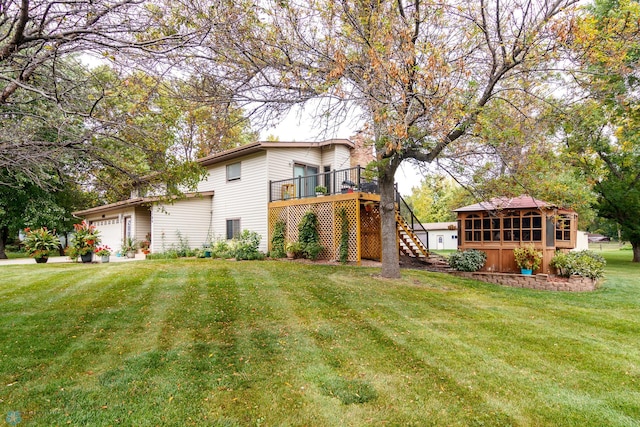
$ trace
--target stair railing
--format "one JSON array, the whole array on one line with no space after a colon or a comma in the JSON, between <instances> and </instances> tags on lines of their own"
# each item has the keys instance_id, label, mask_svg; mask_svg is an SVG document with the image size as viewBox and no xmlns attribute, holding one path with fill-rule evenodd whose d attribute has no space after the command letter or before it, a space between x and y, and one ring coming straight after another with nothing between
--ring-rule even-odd
<instances>
[{"instance_id":1,"label":"stair railing","mask_svg":"<svg viewBox=\"0 0 640 427\"><path fill-rule=\"evenodd\" d=\"M429 250L428 237L428 233L426 229L417 218L408 204L400 194L398 190L397 184L395 184L396 203L398 207L400 214L408 223L415 234L416 230L425 232L426 240L424 244L427 250ZM407 221L409 219L411 221Z\"/></svg>"}]
</instances>

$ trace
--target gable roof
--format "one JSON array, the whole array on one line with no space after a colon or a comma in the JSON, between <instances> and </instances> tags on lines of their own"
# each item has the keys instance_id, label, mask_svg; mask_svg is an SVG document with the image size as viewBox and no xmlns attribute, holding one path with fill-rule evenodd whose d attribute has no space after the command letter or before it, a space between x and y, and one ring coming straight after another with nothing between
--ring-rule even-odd
<instances>
[{"instance_id":1,"label":"gable roof","mask_svg":"<svg viewBox=\"0 0 640 427\"><path fill-rule=\"evenodd\" d=\"M522 195L513 198L501 197L495 198L475 204L455 209L454 212L466 212L491 211L509 209L531 209L552 208L557 206L544 201L539 200L527 195Z\"/></svg>"},{"instance_id":2,"label":"gable roof","mask_svg":"<svg viewBox=\"0 0 640 427\"><path fill-rule=\"evenodd\" d=\"M351 149L355 148L355 144L347 139L331 139L319 142L300 142L260 141L248 144L198 159L198 162L203 166L207 166L252 154L264 151L271 148L320 148L333 145L344 145Z\"/></svg>"}]
</instances>

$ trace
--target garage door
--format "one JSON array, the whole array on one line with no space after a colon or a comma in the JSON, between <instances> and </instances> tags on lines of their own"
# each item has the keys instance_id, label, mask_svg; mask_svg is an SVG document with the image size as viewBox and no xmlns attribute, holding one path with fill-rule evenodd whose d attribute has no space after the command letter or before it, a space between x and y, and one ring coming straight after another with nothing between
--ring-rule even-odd
<instances>
[{"instance_id":1,"label":"garage door","mask_svg":"<svg viewBox=\"0 0 640 427\"><path fill-rule=\"evenodd\" d=\"M96 221L92 221L90 224L96 226L100 233L101 241L101 245L108 245L114 252L120 250L122 239L121 237L122 233L122 225L118 217L107 218Z\"/></svg>"}]
</instances>

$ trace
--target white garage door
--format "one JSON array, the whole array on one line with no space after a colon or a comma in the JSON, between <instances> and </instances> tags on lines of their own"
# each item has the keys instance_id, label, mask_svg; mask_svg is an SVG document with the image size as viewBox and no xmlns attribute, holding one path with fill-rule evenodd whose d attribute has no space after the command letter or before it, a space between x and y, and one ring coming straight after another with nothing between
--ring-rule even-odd
<instances>
[{"instance_id":1,"label":"white garage door","mask_svg":"<svg viewBox=\"0 0 640 427\"><path fill-rule=\"evenodd\" d=\"M101 241L101 246L108 245L114 253L120 249L122 241L122 225L118 217L113 218L107 218L96 221L92 221L91 224L96 226L100 233Z\"/></svg>"}]
</instances>

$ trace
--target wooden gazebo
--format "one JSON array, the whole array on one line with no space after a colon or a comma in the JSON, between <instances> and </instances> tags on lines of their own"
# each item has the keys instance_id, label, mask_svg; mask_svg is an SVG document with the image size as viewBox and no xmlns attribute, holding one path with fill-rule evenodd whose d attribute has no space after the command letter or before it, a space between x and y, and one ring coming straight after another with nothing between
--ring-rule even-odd
<instances>
[{"instance_id":1,"label":"wooden gazebo","mask_svg":"<svg viewBox=\"0 0 640 427\"><path fill-rule=\"evenodd\" d=\"M526 195L513 198L497 198L456 209L458 225L458 246L459 250L476 249L484 251L487 255L487 261L482 271L513 273L520 273L514 259L513 249L521 246L532 245L543 253L543 263L537 273L550 273L549 263L557 250L569 250L576 247L577 231L577 212L562 208Z\"/></svg>"}]
</instances>

